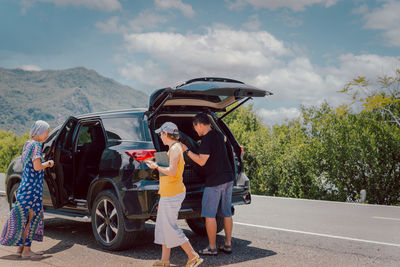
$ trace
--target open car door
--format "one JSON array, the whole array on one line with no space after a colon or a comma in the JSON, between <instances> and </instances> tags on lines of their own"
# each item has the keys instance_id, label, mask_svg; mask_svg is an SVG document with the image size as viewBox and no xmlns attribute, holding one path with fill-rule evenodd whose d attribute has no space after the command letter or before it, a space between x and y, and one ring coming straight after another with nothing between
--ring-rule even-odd
<instances>
[{"instance_id":1,"label":"open car door","mask_svg":"<svg viewBox=\"0 0 400 267\"><path fill-rule=\"evenodd\" d=\"M48 175L45 176L47 184L48 185L54 208L59 208L68 203L68 198L73 189L73 145L72 141L78 119L74 117L69 117L60 129L56 138L50 150L49 159L54 159L55 165L53 168L49 168Z\"/></svg>"},{"instance_id":2,"label":"open car door","mask_svg":"<svg viewBox=\"0 0 400 267\"><path fill-rule=\"evenodd\" d=\"M159 111L163 110L165 111L188 110L222 112L226 111L227 107L242 100L245 101L253 97L264 97L272 94L271 92L254 87L235 80L222 78L213 78L208 77L204 78L199 78L188 81L181 85L174 88L166 88L160 89L153 93L150 98L149 106L150 118Z\"/></svg>"}]
</instances>

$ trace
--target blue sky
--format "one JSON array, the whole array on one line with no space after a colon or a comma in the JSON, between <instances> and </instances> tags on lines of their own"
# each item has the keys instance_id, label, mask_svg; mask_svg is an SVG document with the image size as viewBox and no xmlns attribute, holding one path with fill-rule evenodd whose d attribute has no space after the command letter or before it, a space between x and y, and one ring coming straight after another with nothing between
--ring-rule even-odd
<instances>
[{"instance_id":1,"label":"blue sky","mask_svg":"<svg viewBox=\"0 0 400 267\"><path fill-rule=\"evenodd\" d=\"M32 70L63 69L81 66L95 70L102 75L150 94L154 90L161 87L177 85L188 79L205 76L219 76L241 80L249 84L271 90L275 96L255 101L256 110L266 123L279 122L286 118L293 118L299 115L299 106L319 104L326 100L333 105L343 104L345 95L337 93L348 81L360 75L372 79L385 74L391 75L400 64L400 1L382 0L375 1L357 0L222 0L218 1L160 0L149 1L107 0L2 0L0 11L0 67Z\"/></svg>"}]
</instances>

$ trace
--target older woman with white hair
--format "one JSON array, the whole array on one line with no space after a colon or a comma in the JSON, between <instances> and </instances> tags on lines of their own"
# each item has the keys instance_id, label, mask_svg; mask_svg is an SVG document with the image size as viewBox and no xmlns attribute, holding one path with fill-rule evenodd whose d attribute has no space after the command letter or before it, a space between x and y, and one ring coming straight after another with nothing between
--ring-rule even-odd
<instances>
[{"instance_id":1,"label":"older woman with white hair","mask_svg":"<svg viewBox=\"0 0 400 267\"><path fill-rule=\"evenodd\" d=\"M42 257L41 253L36 253L31 250L31 244L32 240L43 242L43 232L44 228L42 199L44 171L43 170L54 165L54 160L44 161L42 154L42 144L48 137L50 125L45 121L39 120L32 125L30 132L31 139L24 144L21 159L23 166L23 171L20 185L17 191L17 195L15 204L3 229L0 239L0 244L8 246L18 246L17 252L23 259L36 259Z\"/></svg>"}]
</instances>

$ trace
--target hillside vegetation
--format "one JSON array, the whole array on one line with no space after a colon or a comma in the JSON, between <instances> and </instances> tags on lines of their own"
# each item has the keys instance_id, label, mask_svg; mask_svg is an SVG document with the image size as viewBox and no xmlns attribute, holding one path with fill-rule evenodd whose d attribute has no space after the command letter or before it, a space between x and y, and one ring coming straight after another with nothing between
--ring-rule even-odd
<instances>
[{"instance_id":1,"label":"hillside vegetation","mask_svg":"<svg viewBox=\"0 0 400 267\"><path fill-rule=\"evenodd\" d=\"M98 111L129 108L136 107L145 107L148 103L148 96L144 93L127 86L121 84L109 78L103 77L96 72L82 67L72 68L73 69L59 70L31 71L25 71L21 69L8 69L0 68L0 108L2 111L0 114L0 129L7 131L11 131L20 135L28 131L31 125L35 120L42 119L48 121L51 126L55 127L60 124L70 115L76 115Z\"/></svg>"}]
</instances>

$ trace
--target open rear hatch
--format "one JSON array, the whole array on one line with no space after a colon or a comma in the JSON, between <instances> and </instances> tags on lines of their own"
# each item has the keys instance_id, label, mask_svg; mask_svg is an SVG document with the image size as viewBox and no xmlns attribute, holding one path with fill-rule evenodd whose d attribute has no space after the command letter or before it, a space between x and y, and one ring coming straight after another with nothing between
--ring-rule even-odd
<instances>
[{"instance_id":1,"label":"open rear hatch","mask_svg":"<svg viewBox=\"0 0 400 267\"><path fill-rule=\"evenodd\" d=\"M231 105L241 100L247 100L253 97L262 97L273 94L271 92L254 87L235 80L223 78L213 78L207 77L205 78L199 78L190 80L174 88L165 88L155 91L151 96L149 102L149 108L150 118L160 111L176 111L180 110L187 111L201 111L224 112Z\"/></svg>"}]
</instances>

